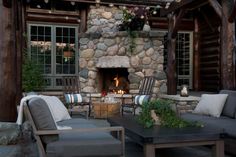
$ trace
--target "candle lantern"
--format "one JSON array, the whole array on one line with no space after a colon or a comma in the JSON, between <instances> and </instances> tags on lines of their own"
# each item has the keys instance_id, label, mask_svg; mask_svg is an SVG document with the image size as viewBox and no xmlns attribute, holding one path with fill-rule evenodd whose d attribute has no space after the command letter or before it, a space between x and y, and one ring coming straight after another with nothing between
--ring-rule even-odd
<instances>
[{"instance_id":1,"label":"candle lantern","mask_svg":"<svg viewBox=\"0 0 236 157\"><path fill-rule=\"evenodd\" d=\"M188 97L189 96L189 92L188 87L187 85L182 85L180 91L180 96L184 97Z\"/></svg>"}]
</instances>

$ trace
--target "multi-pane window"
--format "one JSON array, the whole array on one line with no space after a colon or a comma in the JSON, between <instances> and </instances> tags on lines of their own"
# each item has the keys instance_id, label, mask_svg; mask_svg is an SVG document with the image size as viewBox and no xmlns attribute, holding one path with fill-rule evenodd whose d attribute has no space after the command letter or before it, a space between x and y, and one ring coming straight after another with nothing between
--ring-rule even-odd
<instances>
[{"instance_id":1,"label":"multi-pane window","mask_svg":"<svg viewBox=\"0 0 236 157\"><path fill-rule=\"evenodd\" d=\"M60 88L62 82L61 81L62 76L67 75L76 75L78 72L78 63L76 62L78 54L78 48L76 36L77 28L73 26L64 26L50 25L28 24L28 33L29 53L32 60L41 67L42 71L44 75L47 88L55 89Z\"/></svg>"},{"instance_id":2,"label":"multi-pane window","mask_svg":"<svg viewBox=\"0 0 236 157\"><path fill-rule=\"evenodd\" d=\"M183 85L184 84L188 85L191 90L192 86L192 33L188 32L180 32L177 37L176 44L176 69L178 77L177 84L179 86Z\"/></svg>"},{"instance_id":3,"label":"multi-pane window","mask_svg":"<svg viewBox=\"0 0 236 157\"><path fill-rule=\"evenodd\" d=\"M176 47L175 51L176 59L176 64L177 82L177 86L178 88L182 85L184 84L189 86L190 90L192 87L192 75L193 77L192 68L192 56L193 52L192 45L193 41L192 32L179 32L176 38ZM164 67L166 68L167 64L167 42L165 42L165 47L164 51L165 59ZM167 36L166 37L165 35L164 40L167 41Z\"/></svg>"}]
</instances>

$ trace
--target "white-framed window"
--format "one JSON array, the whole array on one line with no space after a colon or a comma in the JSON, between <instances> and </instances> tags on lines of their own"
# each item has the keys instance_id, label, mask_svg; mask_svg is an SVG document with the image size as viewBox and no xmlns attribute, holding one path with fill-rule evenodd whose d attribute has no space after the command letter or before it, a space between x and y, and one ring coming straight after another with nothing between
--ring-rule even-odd
<instances>
[{"instance_id":1,"label":"white-framed window","mask_svg":"<svg viewBox=\"0 0 236 157\"><path fill-rule=\"evenodd\" d=\"M193 79L192 81L193 75L193 32L179 32L176 39L176 70L178 79L177 80L177 86L179 87L184 84L188 85L190 89L192 89L192 85Z\"/></svg>"},{"instance_id":2,"label":"white-framed window","mask_svg":"<svg viewBox=\"0 0 236 157\"><path fill-rule=\"evenodd\" d=\"M176 47L175 51L176 63L177 85L177 88L179 88L184 84L189 86L189 90L193 88L193 32L189 31L179 31L176 38ZM167 64L167 35L164 38L164 53L165 63L163 64ZM167 31L163 31L165 32L167 33ZM166 65L163 66L166 67Z\"/></svg>"},{"instance_id":3,"label":"white-framed window","mask_svg":"<svg viewBox=\"0 0 236 157\"><path fill-rule=\"evenodd\" d=\"M78 30L76 26L64 25L55 25L41 24L37 24L31 23L33 24L28 24L28 50L30 58L37 64L40 65L45 78L46 88L49 89L60 89L62 84L61 77L67 75L77 75L78 73Z\"/></svg>"}]
</instances>

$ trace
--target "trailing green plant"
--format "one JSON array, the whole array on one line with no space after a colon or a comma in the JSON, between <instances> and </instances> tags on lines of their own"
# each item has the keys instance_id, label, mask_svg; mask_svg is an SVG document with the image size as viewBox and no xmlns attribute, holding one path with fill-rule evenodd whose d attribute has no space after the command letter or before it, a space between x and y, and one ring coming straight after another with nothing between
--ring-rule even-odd
<instances>
[{"instance_id":1,"label":"trailing green plant","mask_svg":"<svg viewBox=\"0 0 236 157\"><path fill-rule=\"evenodd\" d=\"M154 110L156 114L160 119L161 126L174 128L193 127L202 127L202 124L198 122L192 122L184 120L177 116L175 112L171 107L171 101L161 99L157 99L157 100L146 102L141 106L142 110L138 118L139 123L141 123L145 128L149 128L153 126L155 123L154 119L151 116L151 110Z\"/></svg>"},{"instance_id":2,"label":"trailing green plant","mask_svg":"<svg viewBox=\"0 0 236 157\"><path fill-rule=\"evenodd\" d=\"M24 92L28 92L38 90L42 90L44 85L44 80L42 71L39 65L38 65L29 58L27 54L27 50L24 50L24 55L22 69L22 87Z\"/></svg>"},{"instance_id":3,"label":"trailing green plant","mask_svg":"<svg viewBox=\"0 0 236 157\"><path fill-rule=\"evenodd\" d=\"M128 31L129 39L130 39L129 46L129 50L128 51L132 53L133 53L137 45L136 46L135 38L137 38L137 32L133 31Z\"/></svg>"}]
</instances>

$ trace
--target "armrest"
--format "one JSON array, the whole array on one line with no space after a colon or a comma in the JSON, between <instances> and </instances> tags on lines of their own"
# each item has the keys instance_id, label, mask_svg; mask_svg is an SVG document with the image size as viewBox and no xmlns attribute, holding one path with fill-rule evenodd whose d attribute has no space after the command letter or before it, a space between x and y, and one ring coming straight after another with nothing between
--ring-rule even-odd
<instances>
[{"instance_id":1,"label":"armrest","mask_svg":"<svg viewBox=\"0 0 236 157\"><path fill-rule=\"evenodd\" d=\"M109 127L93 128L84 128L76 129L60 130L38 130L34 133L37 135L52 135L61 133L65 133L80 132L96 132L103 131L118 132L122 132L123 135L124 131L124 128L122 127L116 126L114 127Z\"/></svg>"}]
</instances>

